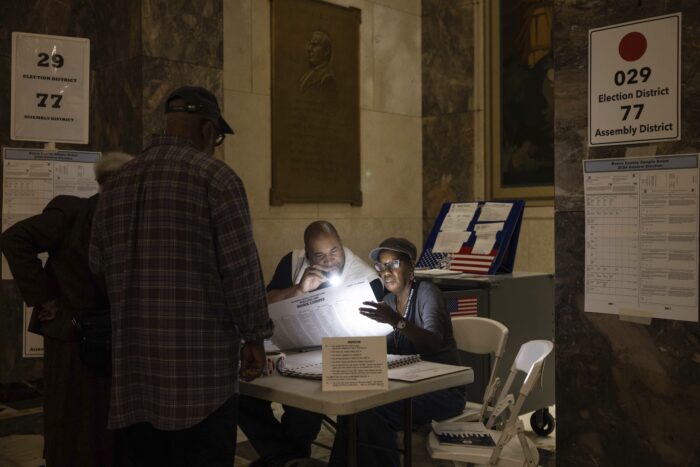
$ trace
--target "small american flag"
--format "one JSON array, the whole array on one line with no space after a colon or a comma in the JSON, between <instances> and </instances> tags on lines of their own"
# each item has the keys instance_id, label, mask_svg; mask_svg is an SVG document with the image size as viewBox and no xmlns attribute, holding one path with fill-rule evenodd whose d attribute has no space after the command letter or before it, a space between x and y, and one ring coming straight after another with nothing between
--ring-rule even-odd
<instances>
[{"instance_id":1,"label":"small american flag","mask_svg":"<svg viewBox=\"0 0 700 467\"><path fill-rule=\"evenodd\" d=\"M449 261L449 270L458 271L465 273L487 275L496 257L494 250L485 255L471 253L471 247L463 247L459 253L450 254L442 253L433 253L431 249L424 250L417 265L419 267L423 267L435 269L441 269Z\"/></svg>"},{"instance_id":2,"label":"small american flag","mask_svg":"<svg viewBox=\"0 0 700 467\"><path fill-rule=\"evenodd\" d=\"M451 316L476 316L478 309L478 297L465 297L463 298L448 299L446 302L446 307Z\"/></svg>"}]
</instances>

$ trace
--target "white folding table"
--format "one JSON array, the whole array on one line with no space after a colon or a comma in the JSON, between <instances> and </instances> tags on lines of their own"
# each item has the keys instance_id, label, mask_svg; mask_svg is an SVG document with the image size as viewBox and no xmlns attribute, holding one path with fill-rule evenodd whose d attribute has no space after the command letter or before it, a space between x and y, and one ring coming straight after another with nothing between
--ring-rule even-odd
<instances>
[{"instance_id":1,"label":"white folding table","mask_svg":"<svg viewBox=\"0 0 700 467\"><path fill-rule=\"evenodd\" d=\"M348 444L348 462L351 467L357 467L356 414L369 409L401 400L405 400L404 421L404 466L410 467L412 462L411 455L411 441L412 413L411 398L435 391L472 383L474 379L472 368L465 367L462 371L410 383L389 380L389 390L322 392L321 382L316 380L288 377L279 375L263 376L251 382L240 382L240 392L245 395L327 415L345 415L349 417Z\"/></svg>"}]
</instances>

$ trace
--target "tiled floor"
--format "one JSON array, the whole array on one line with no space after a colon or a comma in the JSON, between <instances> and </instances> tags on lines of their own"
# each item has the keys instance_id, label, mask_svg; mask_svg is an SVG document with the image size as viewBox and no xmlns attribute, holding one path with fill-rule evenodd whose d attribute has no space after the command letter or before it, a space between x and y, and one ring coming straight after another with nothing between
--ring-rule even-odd
<instances>
[{"instance_id":1,"label":"tiled floor","mask_svg":"<svg viewBox=\"0 0 700 467\"><path fill-rule=\"evenodd\" d=\"M0 466L7 467L38 467L43 465L42 455L43 439L40 435L14 435L0 438ZM527 414L521 417L525 424L527 436L533 441L540 451L540 466L545 467L555 467L555 432L546 437L539 437L531 431L529 421L531 415ZM434 467L452 466L449 462L432 460L428 455L425 445L425 435L413 433L413 465L417 467L436 466ZM257 457L255 452L243 434L239 431L238 438L237 455L234 463L235 467L244 467ZM328 461L329 451L323 447L314 446L312 456L315 460ZM333 435L324 427L316 441L328 445L332 444ZM550 411L555 417L555 408L551 407Z\"/></svg>"},{"instance_id":2,"label":"tiled floor","mask_svg":"<svg viewBox=\"0 0 700 467\"><path fill-rule=\"evenodd\" d=\"M540 437L532 431L529 423L531 414L525 414L520 417L526 427L526 434L540 450L540 467L555 467L555 440L556 430L547 437ZM412 439L413 467L424 467L431 466L435 467L452 466L451 462L440 461L431 459L425 445L426 438L424 434L414 433ZM243 434L239 431L239 439L235 467L244 467L257 458L254 450ZM315 446L312 450L312 458L323 461L327 461L330 453L327 449ZM316 441L329 446L333 440L333 436L324 426ZM276 415L280 415L282 407L278 404L273 404ZM552 416L556 417L555 406L549 408Z\"/></svg>"}]
</instances>

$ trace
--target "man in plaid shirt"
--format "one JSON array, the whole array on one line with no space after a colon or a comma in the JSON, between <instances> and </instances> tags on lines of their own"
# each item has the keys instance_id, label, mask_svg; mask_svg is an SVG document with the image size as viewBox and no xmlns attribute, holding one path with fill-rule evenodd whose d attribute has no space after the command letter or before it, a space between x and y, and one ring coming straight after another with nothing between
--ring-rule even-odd
<instances>
[{"instance_id":1,"label":"man in plaid shirt","mask_svg":"<svg viewBox=\"0 0 700 467\"><path fill-rule=\"evenodd\" d=\"M166 121L165 136L155 137L148 149L113 175L104 187L94 218L90 250L90 268L105 275L112 311L113 365L109 428L117 430L117 449L122 465L232 466L235 453L237 410L238 376L249 381L261 374L265 357L263 340L272 334L259 258L253 237L247 199L241 180L225 163L213 157L214 147L222 142L226 133L234 133L221 116L216 98L204 88L184 87L171 92L165 103Z\"/></svg>"}]
</instances>

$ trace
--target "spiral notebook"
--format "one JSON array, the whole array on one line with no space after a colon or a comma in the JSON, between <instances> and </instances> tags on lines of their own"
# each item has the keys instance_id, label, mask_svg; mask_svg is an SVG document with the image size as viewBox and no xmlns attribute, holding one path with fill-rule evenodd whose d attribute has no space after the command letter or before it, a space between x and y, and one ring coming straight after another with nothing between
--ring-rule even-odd
<instances>
[{"instance_id":1,"label":"spiral notebook","mask_svg":"<svg viewBox=\"0 0 700 467\"><path fill-rule=\"evenodd\" d=\"M440 423L433 421L432 428L439 443L443 444L465 446L473 446L492 447L496 444L488 429L487 430L482 422L444 422Z\"/></svg>"},{"instance_id":2,"label":"spiral notebook","mask_svg":"<svg viewBox=\"0 0 700 467\"><path fill-rule=\"evenodd\" d=\"M411 382L418 381L461 371L467 371L466 367L438 363L421 360L420 355L401 355L387 354L388 378L392 380ZM322 380L322 350L311 351L288 355L277 362L277 370L280 375Z\"/></svg>"},{"instance_id":3,"label":"spiral notebook","mask_svg":"<svg viewBox=\"0 0 700 467\"><path fill-rule=\"evenodd\" d=\"M277 362L277 370L280 375L312 379L322 380L322 350L313 350L315 351L304 352L288 355ZM421 362L419 355L398 355L388 354L387 359L388 367L390 370L402 367L414 363ZM390 371L389 378L393 379Z\"/></svg>"}]
</instances>

